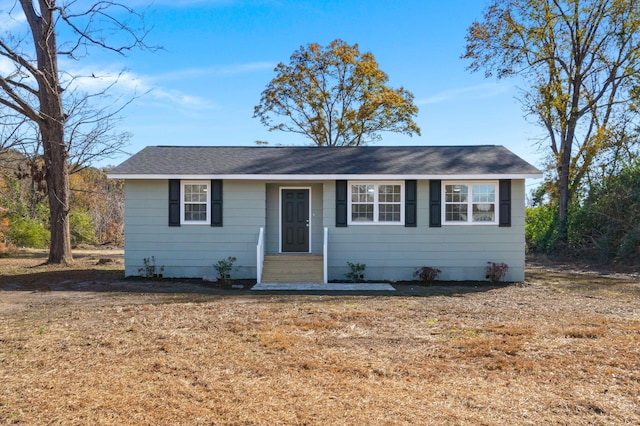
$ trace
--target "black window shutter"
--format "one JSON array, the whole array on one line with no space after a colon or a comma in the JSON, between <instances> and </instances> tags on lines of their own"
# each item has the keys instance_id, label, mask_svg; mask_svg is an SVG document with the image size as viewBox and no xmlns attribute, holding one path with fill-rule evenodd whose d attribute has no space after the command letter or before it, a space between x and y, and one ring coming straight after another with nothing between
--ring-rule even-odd
<instances>
[{"instance_id":1,"label":"black window shutter","mask_svg":"<svg viewBox=\"0 0 640 426\"><path fill-rule=\"evenodd\" d=\"M345 180L336 180L336 227L347 227L347 204L348 200L347 181Z\"/></svg>"},{"instance_id":2,"label":"black window shutter","mask_svg":"<svg viewBox=\"0 0 640 426\"><path fill-rule=\"evenodd\" d=\"M211 180L211 227L223 227L223 217L222 213L223 209L223 184L222 180Z\"/></svg>"},{"instance_id":3,"label":"black window shutter","mask_svg":"<svg viewBox=\"0 0 640 426\"><path fill-rule=\"evenodd\" d=\"M511 227L511 180L499 180L499 227Z\"/></svg>"},{"instance_id":4,"label":"black window shutter","mask_svg":"<svg viewBox=\"0 0 640 426\"><path fill-rule=\"evenodd\" d=\"M176 179L169 179L169 204L168 208L169 226L180 226L180 180Z\"/></svg>"},{"instance_id":5,"label":"black window shutter","mask_svg":"<svg viewBox=\"0 0 640 426\"><path fill-rule=\"evenodd\" d=\"M417 180L405 180L405 227L417 227Z\"/></svg>"},{"instance_id":6,"label":"black window shutter","mask_svg":"<svg viewBox=\"0 0 640 426\"><path fill-rule=\"evenodd\" d=\"M441 180L430 180L429 208L429 227L441 227L441 201Z\"/></svg>"}]
</instances>

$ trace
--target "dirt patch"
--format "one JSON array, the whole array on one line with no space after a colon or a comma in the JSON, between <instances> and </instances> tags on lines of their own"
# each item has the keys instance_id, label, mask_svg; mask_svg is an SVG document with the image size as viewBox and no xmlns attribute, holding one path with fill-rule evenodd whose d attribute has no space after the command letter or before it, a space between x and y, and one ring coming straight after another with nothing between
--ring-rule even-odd
<instances>
[{"instance_id":1,"label":"dirt patch","mask_svg":"<svg viewBox=\"0 0 640 426\"><path fill-rule=\"evenodd\" d=\"M0 348L0 424L457 424L461 425L562 424L639 424L640 416L640 285L633 275L615 277L537 266L528 270L526 283L490 287L478 284L419 287L409 283L398 285L398 295L266 294L212 289L191 281L123 281L121 264L95 265L105 252L81 256L73 269L34 265L41 259L24 257L21 266L0 258Z\"/></svg>"}]
</instances>

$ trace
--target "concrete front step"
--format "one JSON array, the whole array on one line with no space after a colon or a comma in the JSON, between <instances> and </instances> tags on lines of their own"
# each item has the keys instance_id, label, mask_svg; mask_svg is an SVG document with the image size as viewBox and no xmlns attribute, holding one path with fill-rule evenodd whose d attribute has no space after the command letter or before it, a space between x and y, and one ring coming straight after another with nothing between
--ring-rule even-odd
<instances>
[{"instance_id":1,"label":"concrete front step","mask_svg":"<svg viewBox=\"0 0 640 426\"><path fill-rule=\"evenodd\" d=\"M276 256L265 256L263 267L262 282L269 283L288 283L292 282L305 283L321 283L324 281L323 274L323 257L316 255L278 255Z\"/></svg>"}]
</instances>

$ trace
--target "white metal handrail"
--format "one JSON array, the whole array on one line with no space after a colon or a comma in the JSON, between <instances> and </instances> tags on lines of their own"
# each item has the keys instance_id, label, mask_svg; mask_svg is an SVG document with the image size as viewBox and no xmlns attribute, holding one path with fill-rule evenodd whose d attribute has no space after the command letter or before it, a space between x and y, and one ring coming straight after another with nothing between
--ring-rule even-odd
<instances>
[{"instance_id":1,"label":"white metal handrail","mask_svg":"<svg viewBox=\"0 0 640 426\"><path fill-rule=\"evenodd\" d=\"M258 241L256 249L257 261L257 279L256 277L257 284L261 284L263 266L264 260L264 228L260 227L259 232Z\"/></svg>"},{"instance_id":2,"label":"white metal handrail","mask_svg":"<svg viewBox=\"0 0 640 426\"><path fill-rule=\"evenodd\" d=\"M328 227L324 227L323 246L323 275L324 283L328 285Z\"/></svg>"}]
</instances>

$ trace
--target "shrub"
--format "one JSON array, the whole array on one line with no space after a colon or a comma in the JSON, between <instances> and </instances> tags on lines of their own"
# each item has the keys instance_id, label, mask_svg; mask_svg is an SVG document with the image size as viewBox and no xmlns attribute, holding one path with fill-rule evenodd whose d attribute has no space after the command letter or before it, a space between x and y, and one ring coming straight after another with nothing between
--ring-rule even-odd
<instances>
[{"instance_id":1,"label":"shrub","mask_svg":"<svg viewBox=\"0 0 640 426\"><path fill-rule=\"evenodd\" d=\"M223 281L229 280L231 277L231 272L233 269L233 265L237 259L231 256L226 259L222 259L213 265L214 269L218 272L218 278Z\"/></svg>"},{"instance_id":2,"label":"shrub","mask_svg":"<svg viewBox=\"0 0 640 426\"><path fill-rule=\"evenodd\" d=\"M622 237L616 253L616 258L620 259L632 261L636 261L640 260L640 224L637 227L631 230Z\"/></svg>"},{"instance_id":3,"label":"shrub","mask_svg":"<svg viewBox=\"0 0 640 426\"><path fill-rule=\"evenodd\" d=\"M441 272L442 271L434 267L424 266L419 268L414 272L413 276L420 279L424 284L431 284L438 277Z\"/></svg>"},{"instance_id":4,"label":"shrub","mask_svg":"<svg viewBox=\"0 0 640 426\"><path fill-rule=\"evenodd\" d=\"M50 231L46 229L45 225L38 220L25 218L12 218L9 225L8 240L16 246L35 248L46 248L50 240Z\"/></svg>"},{"instance_id":5,"label":"shrub","mask_svg":"<svg viewBox=\"0 0 640 426\"><path fill-rule=\"evenodd\" d=\"M161 278L164 270L164 266L156 267L156 261L154 256L151 256L151 258L143 258L143 267L138 269L140 275L145 278L159 277Z\"/></svg>"},{"instance_id":6,"label":"shrub","mask_svg":"<svg viewBox=\"0 0 640 426\"><path fill-rule=\"evenodd\" d=\"M347 279L355 283L362 282L364 281L365 274L366 264L354 263L347 261L347 263L350 269L350 272L346 273L345 276Z\"/></svg>"},{"instance_id":7,"label":"shrub","mask_svg":"<svg viewBox=\"0 0 640 426\"><path fill-rule=\"evenodd\" d=\"M526 208L525 229L526 248L528 252L548 253L554 250L559 236L558 229L556 206L548 204L535 207Z\"/></svg>"},{"instance_id":8,"label":"shrub","mask_svg":"<svg viewBox=\"0 0 640 426\"><path fill-rule=\"evenodd\" d=\"M83 210L74 210L69 213L70 236L72 247L76 247L82 244L96 244L97 240L95 234L95 230L92 218L89 213Z\"/></svg>"},{"instance_id":9,"label":"shrub","mask_svg":"<svg viewBox=\"0 0 640 426\"><path fill-rule=\"evenodd\" d=\"M506 274L509 268L507 264L501 263L487 262L488 265L485 270L485 278L489 279L490 282L493 283L499 282Z\"/></svg>"}]
</instances>

